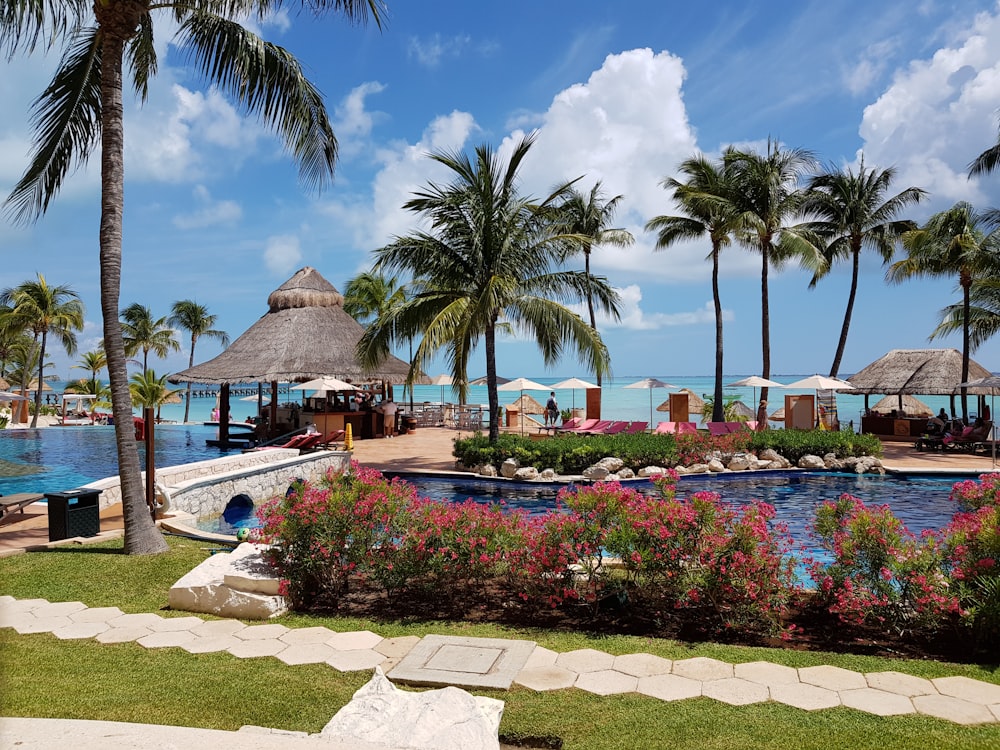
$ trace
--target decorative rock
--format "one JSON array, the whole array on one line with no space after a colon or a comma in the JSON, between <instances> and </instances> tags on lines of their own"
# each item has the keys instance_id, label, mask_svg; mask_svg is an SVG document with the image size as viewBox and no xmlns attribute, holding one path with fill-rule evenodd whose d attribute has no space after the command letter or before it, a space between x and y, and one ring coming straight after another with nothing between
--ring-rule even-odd
<instances>
[{"instance_id":1,"label":"decorative rock","mask_svg":"<svg viewBox=\"0 0 1000 750\"><path fill-rule=\"evenodd\" d=\"M704 463L697 463L699 464L694 464L687 467L687 473L691 474L708 473L710 469L709 465Z\"/></svg>"},{"instance_id":2,"label":"decorative rock","mask_svg":"<svg viewBox=\"0 0 1000 750\"><path fill-rule=\"evenodd\" d=\"M539 479L546 481L554 481L556 474L553 468L545 468L539 475Z\"/></svg>"},{"instance_id":3,"label":"decorative rock","mask_svg":"<svg viewBox=\"0 0 1000 750\"><path fill-rule=\"evenodd\" d=\"M798 468L807 469L825 469L825 464L823 459L818 456L810 454L806 454L800 458L797 464Z\"/></svg>"},{"instance_id":4,"label":"decorative rock","mask_svg":"<svg viewBox=\"0 0 1000 750\"><path fill-rule=\"evenodd\" d=\"M627 467L623 467L616 472L620 480L621 479L631 479L635 477L635 472L631 469Z\"/></svg>"},{"instance_id":5,"label":"decorative rock","mask_svg":"<svg viewBox=\"0 0 1000 750\"><path fill-rule=\"evenodd\" d=\"M689 467L682 466L678 466L674 469L678 476L685 475L692 473ZM641 471L640 474L641 476Z\"/></svg>"},{"instance_id":6,"label":"decorative rock","mask_svg":"<svg viewBox=\"0 0 1000 750\"><path fill-rule=\"evenodd\" d=\"M666 474L666 469L658 466L648 466L639 470L638 475L640 477L657 477Z\"/></svg>"},{"instance_id":7,"label":"decorative rock","mask_svg":"<svg viewBox=\"0 0 1000 750\"><path fill-rule=\"evenodd\" d=\"M177 610L208 613L220 616L244 619L263 619L282 614L288 609L284 597L258 592L262 589L276 590L277 579L273 572L267 573L259 552L252 544L242 544L237 550L239 554L236 559L242 561L236 571L231 568L234 553L218 553L209 557L176 582L170 589L168 601L171 608ZM248 586L259 591L242 591L241 586ZM266 583L269 575L274 584ZM254 556L259 560L255 563L250 560Z\"/></svg>"},{"instance_id":8,"label":"decorative rock","mask_svg":"<svg viewBox=\"0 0 1000 750\"><path fill-rule=\"evenodd\" d=\"M750 469L751 467L750 461L747 455L741 453L733 456L728 465L727 468L732 471L744 471Z\"/></svg>"},{"instance_id":9,"label":"decorative rock","mask_svg":"<svg viewBox=\"0 0 1000 750\"><path fill-rule=\"evenodd\" d=\"M597 465L593 465L584 470L583 475L585 478L593 481L600 481L605 480L610 473L607 468Z\"/></svg>"},{"instance_id":10,"label":"decorative rock","mask_svg":"<svg viewBox=\"0 0 1000 750\"><path fill-rule=\"evenodd\" d=\"M604 457L596 463L597 466L601 466L607 469L611 473L615 473L624 466L624 462L622 459L615 457Z\"/></svg>"},{"instance_id":11,"label":"decorative rock","mask_svg":"<svg viewBox=\"0 0 1000 750\"><path fill-rule=\"evenodd\" d=\"M475 473L483 476L490 477L496 477L498 474L496 467L491 464L484 464L475 468Z\"/></svg>"},{"instance_id":12,"label":"decorative rock","mask_svg":"<svg viewBox=\"0 0 1000 750\"><path fill-rule=\"evenodd\" d=\"M462 750L499 748L498 729L504 706L502 701L484 697L475 697L463 690L452 687L421 692L408 692L397 689L377 667L372 680L355 693L353 699L336 714L321 732L328 738L407 748L433 750Z\"/></svg>"},{"instance_id":13,"label":"decorative rock","mask_svg":"<svg viewBox=\"0 0 1000 750\"><path fill-rule=\"evenodd\" d=\"M501 475L506 478L513 478L516 472L520 468L520 464L518 460L514 458L508 458L503 463L500 468Z\"/></svg>"},{"instance_id":14,"label":"decorative rock","mask_svg":"<svg viewBox=\"0 0 1000 750\"><path fill-rule=\"evenodd\" d=\"M726 471L726 467L725 466L720 459L713 458L708 462L707 467L708 471L715 473L720 473Z\"/></svg>"},{"instance_id":15,"label":"decorative rock","mask_svg":"<svg viewBox=\"0 0 1000 750\"><path fill-rule=\"evenodd\" d=\"M778 452L771 448L767 448L760 452L758 456L759 460L767 462L779 461L783 458Z\"/></svg>"},{"instance_id":16,"label":"decorative rock","mask_svg":"<svg viewBox=\"0 0 1000 750\"><path fill-rule=\"evenodd\" d=\"M538 478L539 474L538 470L532 466L517 469L512 477L517 480L526 481L536 480Z\"/></svg>"},{"instance_id":17,"label":"decorative rock","mask_svg":"<svg viewBox=\"0 0 1000 750\"><path fill-rule=\"evenodd\" d=\"M264 559L263 552L266 546L242 543L229 556L229 566L224 575L223 581L226 586L237 591L262 594L268 596L277 596L279 592L280 580L271 564Z\"/></svg>"}]
</instances>

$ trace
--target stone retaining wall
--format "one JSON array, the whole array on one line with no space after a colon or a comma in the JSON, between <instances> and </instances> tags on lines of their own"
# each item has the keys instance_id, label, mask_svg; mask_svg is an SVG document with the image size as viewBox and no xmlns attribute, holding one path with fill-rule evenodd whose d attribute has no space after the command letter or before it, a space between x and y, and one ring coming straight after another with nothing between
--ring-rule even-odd
<instances>
[{"instance_id":1,"label":"stone retaining wall","mask_svg":"<svg viewBox=\"0 0 1000 750\"><path fill-rule=\"evenodd\" d=\"M324 476L330 469L346 471L350 463L350 453L337 451L319 451L302 455L292 449L276 449L223 457L174 467L159 468L156 473L157 484L165 486L170 494L171 510L189 512L198 517L220 514L233 495L244 493L259 502L275 494L283 493L292 479L298 477L312 481ZM101 508L121 502L120 479L116 476L91 483L84 487L101 490L100 502Z\"/></svg>"}]
</instances>

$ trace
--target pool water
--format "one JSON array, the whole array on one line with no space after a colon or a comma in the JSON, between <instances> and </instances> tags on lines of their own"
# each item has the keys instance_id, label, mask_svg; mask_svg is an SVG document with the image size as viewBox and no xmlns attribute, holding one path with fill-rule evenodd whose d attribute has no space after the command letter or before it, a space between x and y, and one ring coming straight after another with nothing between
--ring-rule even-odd
<instances>
[{"instance_id":1,"label":"pool water","mask_svg":"<svg viewBox=\"0 0 1000 750\"><path fill-rule=\"evenodd\" d=\"M48 427L40 429L10 429L0 431L0 493L5 495L20 492L58 492L73 488L118 474L114 426L86 426ZM227 452L206 447L206 439L215 437L215 429L201 425L163 425L155 427L155 463L158 468L217 458ZM143 442L136 442L140 465L144 465L145 451Z\"/></svg>"}]
</instances>

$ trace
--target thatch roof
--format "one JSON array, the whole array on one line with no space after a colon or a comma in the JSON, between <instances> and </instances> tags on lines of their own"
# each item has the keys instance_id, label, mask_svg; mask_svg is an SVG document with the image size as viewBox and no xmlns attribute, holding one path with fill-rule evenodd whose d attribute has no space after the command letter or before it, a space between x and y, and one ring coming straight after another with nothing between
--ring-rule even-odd
<instances>
[{"instance_id":1,"label":"thatch roof","mask_svg":"<svg viewBox=\"0 0 1000 750\"><path fill-rule=\"evenodd\" d=\"M527 394L524 394L510 404L510 408L516 409L522 414L544 414L544 408L542 404L531 396Z\"/></svg>"},{"instance_id":2,"label":"thatch roof","mask_svg":"<svg viewBox=\"0 0 1000 750\"><path fill-rule=\"evenodd\" d=\"M168 380L173 383L190 382L208 384L269 382L301 382L329 375L344 380L384 380L395 383L404 382L409 368L408 363L390 355L375 371L366 371L357 360L354 350L365 329L343 310L343 297L319 272L305 266L269 296L267 313L214 359L170 376Z\"/></svg>"},{"instance_id":3,"label":"thatch roof","mask_svg":"<svg viewBox=\"0 0 1000 750\"><path fill-rule=\"evenodd\" d=\"M689 388L682 388L679 392L688 394L688 410L690 414L699 414L703 412L705 402L701 397ZM656 407L656 411L663 412L670 412L670 405L669 398Z\"/></svg>"},{"instance_id":4,"label":"thatch roof","mask_svg":"<svg viewBox=\"0 0 1000 750\"><path fill-rule=\"evenodd\" d=\"M912 395L906 394L892 394L884 397L871 407L871 412L888 413L900 409L900 398L902 401L902 410L907 416L924 417L929 417L933 416L934 412L929 406Z\"/></svg>"},{"instance_id":5,"label":"thatch roof","mask_svg":"<svg viewBox=\"0 0 1000 750\"><path fill-rule=\"evenodd\" d=\"M867 394L902 394L947 395L957 392L956 386L962 381L962 355L957 349L921 349L907 350L897 349L890 352L847 379L857 389L850 393ZM991 373L979 364L970 360L968 380L988 377ZM972 394L981 391L989 394L989 389L968 389Z\"/></svg>"}]
</instances>

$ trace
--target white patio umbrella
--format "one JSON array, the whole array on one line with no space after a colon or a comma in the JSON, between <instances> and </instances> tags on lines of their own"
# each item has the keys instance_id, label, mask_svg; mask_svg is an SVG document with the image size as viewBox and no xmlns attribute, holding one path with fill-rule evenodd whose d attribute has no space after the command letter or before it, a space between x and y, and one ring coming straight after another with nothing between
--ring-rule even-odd
<instances>
[{"instance_id":1,"label":"white patio umbrella","mask_svg":"<svg viewBox=\"0 0 1000 750\"><path fill-rule=\"evenodd\" d=\"M440 374L432 378L430 382L431 385L440 385L441 399L442 404L445 401L444 396L445 386L452 386L454 382L453 376L445 374Z\"/></svg>"},{"instance_id":2,"label":"white patio umbrella","mask_svg":"<svg viewBox=\"0 0 1000 750\"><path fill-rule=\"evenodd\" d=\"M5 391L0 391L0 402L26 401L30 400L28 397L20 395L16 393Z\"/></svg>"},{"instance_id":3,"label":"white patio umbrella","mask_svg":"<svg viewBox=\"0 0 1000 750\"><path fill-rule=\"evenodd\" d=\"M473 385L478 386L487 385L487 376L482 376L469 382L469 385ZM509 379L499 376L496 377L497 386L507 384L511 382Z\"/></svg>"},{"instance_id":4,"label":"white patio umbrella","mask_svg":"<svg viewBox=\"0 0 1000 750\"><path fill-rule=\"evenodd\" d=\"M992 376L958 384L955 388L990 388L991 404L990 410L991 416L995 413L995 396L998 389L1000 389L1000 377L996 376ZM996 434L994 425L990 432L991 441L992 467L996 469Z\"/></svg>"},{"instance_id":5,"label":"white patio umbrella","mask_svg":"<svg viewBox=\"0 0 1000 750\"><path fill-rule=\"evenodd\" d=\"M359 389L359 386L347 382L333 377L322 377L293 386L288 390L297 390L321 392L353 391Z\"/></svg>"},{"instance_id":6,"label":"white patio umbrella","mask_svg":"<svg viewBox=\"0 0 1000 750\"><path fill-rule=\"evenodd\" d=\"M522 377L520 377L498 385L497 390L510 391L520 391L522 398L524 390L550 390L550 387ZM524 422L523 421L523 415L518 415L521 428L521 434L523 435Z\"/></svg>"},{"instance_id":7,"label":"white patio umbrella","mask_svg":"<svg viewBox=\"0 0 1000 750\"><path fill-rule=\"evenodd\" d=\"M636 389L644 388L649 390L650 416L649 424L653 423L653 414L652 391L654 389L665 388L669 389L678 387L655 378L645 378L641 380L626 386L623 388Z\"/></svg>"},{"instance_id":8,"label":"white patio umbrella","mask_svg":"<svg viewBox=\"0 0 1000 750\"><path fill-rule=\"evenodd\" d=\"M787 389L812 390L816 391L821 390L855 390L854 386L849 382L835 378L816 374L783 386ZM818 397L817 400L817 413L813 416L815 417L814 424L818 422Z\"/></svg>"},{"instance_id":9,"label":"white patio umbrella","mask_svg":"<svg viewBox=\"0 0 1000 750\"><path fill-rule=\"evenodd\" d=\"M726 385L730 387L751 387L753 390L753 411L755 417L757 410L757 388L785 388L785 385L772 380L757 376L750 376Z\"/></svg>"},{"instance_id":10,"label":"white patio umbrella","mask_svg":"<svg viewBox=\"0 0 1000 750\"><path fill-rule=\"evenodd\" d=\"M270 398L266 396L250 395L239 399L240 401L253 402L257 402L260 398L260 403L265 405L270 403Z\"/></svg>"},{"instance_id":11,"label":"white patio umbrella","mask_svg":"<svg viewBox=\"0 0 1000 750\"><path fill-rule=\"evenodd\" d=\"M552 386L552 390L563 389L570 389L573 394L572 408L575 410L575 389L589 389L600 388L600 386L596 385L575 377L558 382Z\"/></svg>"}]
</instances>

